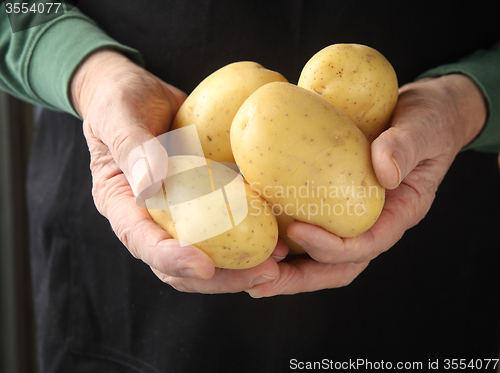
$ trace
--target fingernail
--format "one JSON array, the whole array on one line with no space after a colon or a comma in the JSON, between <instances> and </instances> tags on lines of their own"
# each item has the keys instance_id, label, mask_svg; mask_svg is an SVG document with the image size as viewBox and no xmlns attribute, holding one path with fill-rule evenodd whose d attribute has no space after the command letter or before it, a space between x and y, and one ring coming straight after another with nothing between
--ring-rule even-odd
<instances>
[{"instance_id":1,"label":"fingernail","mask_svg":"<svg viewBox=\"0 0 500 373\"><path fill-rule=\"evenodd\" d=\"M251 281L249 285L249 287L251 287L268 282L274 280L276 278L265 275L261 275Z\"/></svg>"},{"instance_id":2,"label":"fingernail","mask_svg":"<svg viewBox=\"0 0 500 373\"><path fill-rule=\"evenodd\" d=\"M283 256L270 256L277 262L281 261L286 258Z\"/></svg>"},{"instance_id":3,"label":"fingernail","mask_svg":"<svg viewBox=\"0 0 500 373\"><path fill-rule=\"evenodd\" d=\"M144 189L151 185L152 181L149 165L146 158L140 158L134 162L131 166L130 171L130 175L131 179L130 182L134 195L138 196Z\"/></svg>"},{"instance_id":4,"label":"fingernail","mask_svg":"<svg viewBox=\"0 0 500 373\"><path fill-rule=\"evenodd\" d=\"M193 268L186 268L181 270L181 275L184 277L191 278L204 279L208 279L199 273L198 270L197 270Z\"/></svg>"},{"instance_id":5,"label":"fingernail","mask_svg":"<svg viewBox=\"0 0 500 373\"><path fill-rule=\"evenodd\" d=\"M402 174L400 165L401 165L405 164L403 163L404 161L403 156L400 151L396 150L393 152L392 159L392 160L396 167L398 174L398 185L401 183L402 179Z\"/></svg>"},{"instance_id":6,"label":"fingernail","mask_svg":"<svg viewBox=\"0 0 500 373\"><path fill-rule=\"evenodd\" d=\"M153 138L138 146L129 154L128 160L130 176L130 183L135 196L140 199L147 199L155 195L157 191L161 189L161 181L166 178L168 169L168 154L157 138Z\"/></svg>"},{"instance_id":7,"label":"fingernail","mask_svg":"<svg viewBox=\"0 0 500 373\"><path fill-rule=\"evenodd\" d=\"M289 236L291 235L287 236L294 241L296 243L306 250L310 247L308 243L299 238L295 236Z\"/></svg>"}]
</instances>

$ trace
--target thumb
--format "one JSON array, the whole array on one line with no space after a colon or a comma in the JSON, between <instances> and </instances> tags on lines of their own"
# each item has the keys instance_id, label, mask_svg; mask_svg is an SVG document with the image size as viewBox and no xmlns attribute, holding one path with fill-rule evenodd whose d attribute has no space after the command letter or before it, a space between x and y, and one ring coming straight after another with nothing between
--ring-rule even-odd
<instances>
[{"instance_id":1,"label":"thumb","mask_svg":"<svg viewBox=\"0 0 500 373\"><path fill-rule=\"evenodd\" d=\"M127 156L126 165L123 170L131 187L138 204L143 207L143 201L153 196L161 187L161 181L167 177L168 167L168 154L161 142L161 135L157 137L152 136L147 140L141 143L132 141L129 145L130 151Z\"/></svg>"},{"instance_id":2,"label":"thumb","mask_svg":"<svg viewBox=\"0 0 500 373\"><path fill-rule=\"evenodd\" d=\"M154 137L147 130L142 127L137 127L136 130L143 133L138 134L137 138L131 136L132 139L143 139L136 143L132 142L129 146L130 152L128 153L125 170L125 174L131 186L137 202L140 206L144 207L144 201L154 195L161 187L161 181L167 177L168 169L168 155L165 142L166 136L162 135ZM159 80L170 105L172 113L176 113L185 100L187 96L184 92L169 84Z\"/></svg>"},{"instance_id":3,"label":"thumb","mask_svg":"<svg viewBox=\"0 0 500 373\"><path fill-rule=\"evenodd\" d=\"M94 171L105 168L109 162L113 160L125 176L140 207L145 207L144 200L153 196L161 187L161 181L167 176L168 168L168 154L166 149L162 144L162 135L155 137L145 126L130 124L115 131L121 133L112 141L103 136L99 136L89 123L89 121L84 121L83 126L84 133L92 156L91 167ZM112 178L112 174L106 178Z\"/></svg>"},{"instance_id":4,"label":"thumb","mask_svg":"<svg viewBox=\"0 0 500 373\"><path fill-rule=\"evenodd\" d=\"M408 124L396 125L383 132L378 138L374 140L371 146L372 159L374 170L379 181L386 189L395 189L416 166L423 160L427 150L427 143L423 134L418 131L419 127Z\"/></svg>"},{"instance_id":5,"label":"thumb","mask_svg":"<svg viewBox=\"0 0 500 373\"><path fill-rule=\"evenodd\" d=\"M147 198L156 192L161 184L161 180L167 175L168 155L166 151L154 135L167 131L172 119L185 97L183 92L168 84L134 63L124 56L112 50L102 49L90 55L80 66L72 79L71 88L72 97L75 107L84 119L84 132L96 165L95 166L105 167L110 155L125 175L137 199Z\"/></svg>"},{"instance_id":6,"label":"thumb","mask_svg":"<svg viewBox=\"0 0 500 373\"><path fill-rule=\"evenodd\" d=\"M154 136L154 134L165 132L186 96L184 92L158 79L154 79L163 93L157 93L161 100L150 100L156 103L148 107L148 102L144 103L139 100L121 103L105 122L93 130L97 130L96 136L109 147L110 152L129 182L137 202L141 207L145 207L144 200L153 196L161 187L162 180L166 178L168 170L168 154L163 140L165 135Z\"/></svg>"}]
</instances>

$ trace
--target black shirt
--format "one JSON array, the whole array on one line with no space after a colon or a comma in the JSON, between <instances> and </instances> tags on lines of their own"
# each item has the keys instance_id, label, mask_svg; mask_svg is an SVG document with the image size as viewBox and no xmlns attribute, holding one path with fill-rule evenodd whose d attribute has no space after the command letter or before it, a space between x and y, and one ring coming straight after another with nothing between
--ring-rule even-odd
<instances>
[{"instance_id":1,"label":"black shirt","mask_svg":"<svg viewBox=\"0 0 500 373\"><path fill-rule=\"evenodd\" d=\"M247 294L202 295L180 293L159 281L146 264L134 259L115 236L107 220L98 213L92 201L88 151L79 121L72 116L44 110L39 120L28 175L28 202L30 211L32 264L38 334L40 372L194 372L203 371L282 372L309 362L332 364L358 359L374 362L422 361L425 369L429 359L444 358L497 358L500 344L500 279L498 275L500 254L497 231L500 224L500 179L495 155L468 151L459 155L442 183L430 212L419 225L409 230L394 247L371 262L367 269L348 287L266 299L253 299ZM431 67L453 61L499 40L499 28L492 2L476 2L465 7L455 2L434 2L430 7L422 2L310 1L109 1L83 0L77 5L115 39L142 52L149 71L189 93L205 76L233 61L252 60L283 74L291 82L296 82L302 67L315 52L330 44L343 42L366 44L382 52L393 65L402 85Z\"/></svg>"}]
</instances>

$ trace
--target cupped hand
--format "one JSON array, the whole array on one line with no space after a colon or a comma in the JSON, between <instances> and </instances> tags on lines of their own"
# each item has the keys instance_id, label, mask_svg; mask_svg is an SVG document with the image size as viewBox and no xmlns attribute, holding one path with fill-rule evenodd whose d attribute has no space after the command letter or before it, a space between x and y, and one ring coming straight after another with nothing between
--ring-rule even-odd
<instances>
[{"instance_id":1,"label":"cupped hand","mask_svg":"<svg viewBox=\"0 0 500 373\"><path fill-rule=\"evenodd\" d=\"M430 209L438 187L460 149L474 139L483 127L487 116L487 107L481 91L472 80L463 75L454 74L432 79L426 79L400 87L398 102L389 129L382 133L371 145L373 167L380 182L386 189L386 202L379 219L368 231L354 238L340 238L318 227L300 222L293 223L288 229L288 236L303 246L310 257L290 258L279 263L279 277L272 281L253 287L247 291L252 297L258 297L305 292L348 285L366 268L370 261L393 246L406 231L418 223Z\"/></svg>"},{"instance_id":2,"label":"cupped hand","mask_svg":"<svg viewBox=\"0 0 500 373\"><path fill-rule=\"evenodd\" d=\"M224 270L215 268L213 262L202 250L190 245L181 247L179 242L173 239L152 220L146 209L140 206L141 200L154 194L166 175L168 156L156 137L168 130L175 114L186 97L183 92L161 80L114 50L101 50L92 54L80 65L71 82L71 93L74 106L84 120L83 128L91 156L91 169L93 180L93 197L98 211L108 219L113 230L133 256L147 263L159 278L180 290L210 293L242 291L256 284L276 279L279 272L275 258L283 258L289 249L282 243L278 244L271 258L258 266L247 270Z\"/></svg>"}]
</instances>

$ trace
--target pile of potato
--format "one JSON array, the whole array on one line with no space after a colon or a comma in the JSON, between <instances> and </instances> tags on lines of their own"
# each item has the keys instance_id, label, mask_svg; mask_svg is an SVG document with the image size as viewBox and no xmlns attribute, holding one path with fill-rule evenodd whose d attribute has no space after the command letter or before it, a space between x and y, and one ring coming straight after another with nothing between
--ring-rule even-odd
<instances>
[{"instance_id":1,"label":"pile of potato","mask_svg":"<svg viewBox=\"0 0 500 373\"><path fill-rule=\"evenodd\" d=\"M231 229L205 240L190 243L202 249L213 259L216 266L223 268L247 268L255 266L269 257L280 236L289 246L291 254L305 253L303 249L288 238L286 232L289 225L297 220L315 225L341 237L354 237L368 230L380 216L385 200L385 191L376 178L370 157L370 144L388 125L398 98L398 85L395 71L385 57L370 47L354 44L336 44L325 48L313 56L304 66L297 85L289 83L285 77L254 62L238 62L223 67L202 81L189 96L177 114L171 130L195 124L205 156L211 162L231 162L237 164L246 184L248 216ZM174 237L178 237L169 209L155 209L151 202L145 201L152 218ZM156 198L166 198L176 191L163 189ZM168 188L188 188L184 184Z\"/></svg>"}]
</instances>

